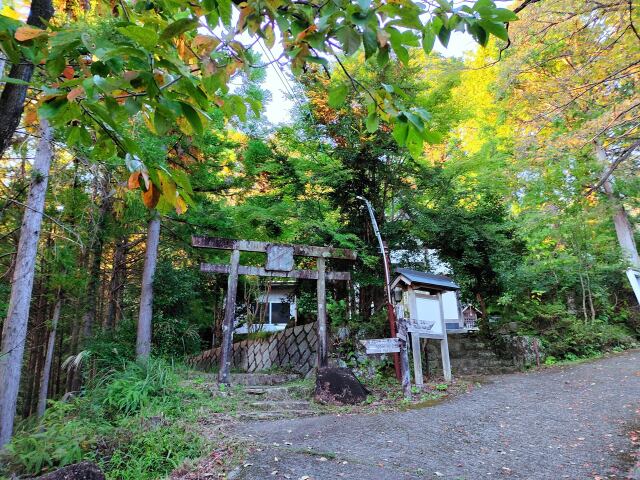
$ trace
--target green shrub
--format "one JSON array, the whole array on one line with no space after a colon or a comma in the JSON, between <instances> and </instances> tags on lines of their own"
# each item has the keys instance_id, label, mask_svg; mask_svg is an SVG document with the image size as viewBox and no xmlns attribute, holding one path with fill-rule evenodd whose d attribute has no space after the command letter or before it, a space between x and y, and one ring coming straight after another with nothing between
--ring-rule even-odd
<instances>
[{"instance_id":1,"label":"green shrub","mask_svg":"<svg viewBox=\"0 0 640 480\"><path fill-rule=\"evenodd\" d=\"M9 461L17 471L28 473L40 473L44 468L59 467L77 462L83 459L90 445L89 440L89 433L85 431L83 422L76 420L62 423L50 424L41 431L19 435L8 445L7 450Z\"/></svg>"},{"instance_id":2,"label":"green shrub","mask_svg":"<svg viewBox=\"0 0 640 480\"><path fill-rule=\"evenodd\" d=\"M17 433L7 446L2 463L14 472L30 474L37 474L47 469L59 467L80 461L90 455L95 437L103 431L103 424L99 422L88 421L77 416L80 410L78 406L83 400L72 403L52 402L39 424L24 423L18 426Z\"/></svg>"},{"instance_id":3,"label":"green shrub","mask_svg":"<svg viewBox=\"0 0 640 480\"><path fill-rule=\"evenodd\" d=\"M108 462L103 463L103 467L109 479L128 480L137 480L161 478L177 467L187 458L197 458L202 452L204 446L202 440L195 434L178 425L157 426L134 433L131 441L123 445L114 452Z\"/></svg>"},{"instance_id":4,"label":"green shrub","mask_svg":"<svg viewBox=\"0 0 640 480\"><path fill-rule=\"evenodd\" d=\"M140 411L154 397L165 393L169 386L177 384L177 380L169 365L164 361L157 359L149 359L145 365L133 362L128 363L124 371L115 373L106 386L103 403L109 412L127 415Z\"/></svg>"},{"instance_id":5,"label":"green shrub","mask_svg":"<svg viewBox=\"0 0 640 480\"><path fill-rule=\"evenodd\" d=\"M618 325L597 321L587 323L575 319L560 321L552 328L542 333L547 353L555 357L569 360L594 356L602 352L617 348L628 348L634 344L635 340L631 332L623 325Z\"/></svg>"},{"instance_id":6,"label":"green shrub","mask_svg":"<svg viewBox=\"0 0 640 480\"><path fill-rule=\"evenodd\" d=\"M151 358L145 366L129 361L88 385L83 395L68 403L52 402L41 422L26 422L21 425L0 462L0 474L38 475L48 470L83 460L92 460L99 463L110 479L147 479L163 477L188 458L196 458L204 452L204 441L188 428L197 421L204 407L211 411L229 411L230 405L215 405L222 399L212 399L208 392L180 384L179 369L163 360Z\"/></svg>"}]
</instances>

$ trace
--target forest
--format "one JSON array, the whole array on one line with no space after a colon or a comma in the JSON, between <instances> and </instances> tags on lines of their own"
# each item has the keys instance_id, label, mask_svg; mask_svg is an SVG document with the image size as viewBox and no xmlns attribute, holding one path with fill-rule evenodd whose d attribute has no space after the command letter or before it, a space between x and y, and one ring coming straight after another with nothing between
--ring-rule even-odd
<instances>
[{"instance_id":1,"label":"forest","mask_svg":"<svg viewBox=\"0 0 640 480\"><path fill-rule=\"evenodd\" d=\"M140 417L193 418L203 399L180 383L187 358L221 343L227 276L200 272L200 262L229 263L229 253L192 248L192 235L347 248L359 254L355 263L332 262L332 270L351 270L351 280L327 286L329 331L347 327L353 336L388 337L383 265L367 210L358 197L369 199L395 265L429 271L442 264L461 288L461 301L480 311L480 334L490 340L506 325L519 334L539 337L549 362L584 358L636 346L640 335L640 308L624 271L640 267L637 244L640 209L640 5L624 0L424 1L144 0L1 0L0 5L0 265L0 446L6 471L32 475L84 459L97 460L110 478L162 478L188 458L198 458L204 449L183 420L158 430L139 428ZM257 299L272 286L268 279L243 275L239 288L244 323L259 323L264 314ZM314 321L315 282L297 282L298 322ZM283 90L293 106L285 122L271 123L265 114L275 88ZM461 56L444 55L448 42L461 36L469 37L479 46ZM262 265L262 256L243 253L243 265ZM268 69L276 69L279 85L266 84Z\"/></svg>"}]
</instances>

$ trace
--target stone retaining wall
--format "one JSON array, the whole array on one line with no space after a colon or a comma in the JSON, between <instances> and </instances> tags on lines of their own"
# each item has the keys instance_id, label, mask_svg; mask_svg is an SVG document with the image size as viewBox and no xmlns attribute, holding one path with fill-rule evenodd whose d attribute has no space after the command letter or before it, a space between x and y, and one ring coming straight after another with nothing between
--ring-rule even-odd
<instances>
[{"instance_id":1,"label":"stone retaining wall","mask_svg":"<svg viewBox=\"0 0 640 480\"><path fill-rule=\"evenodd\" d=\"M504 335L492 344L475 334L449 334L448 340L452 374L457 375L496 374L519 371L530 365L535 364L536 359L535 355L533 339L529 337L508 336ZM429 375L442 375L442 368L440 346L440 342L436 340L430 340L426 347L423 339L423 360L428 366ZM424 360L425 353L428 360Z\"/></svg>"},{"instance_id":2,"label":"stone retaining wall","mask_svg":"<svg viewBox=\"0 0 640 480\"><path fill-rule=\"evenodd\" d=\"M289 328L274 334L268 338L253 340L244 340L233 344L233 355L232 368L238 369L248 372L255 372L275 368L287 368L304 375L316 366L317 323L313 323ZM220 347L203 352L188 361L191 366L204 370L209 370L219 365Z\"/></svg>"}]
</instances>

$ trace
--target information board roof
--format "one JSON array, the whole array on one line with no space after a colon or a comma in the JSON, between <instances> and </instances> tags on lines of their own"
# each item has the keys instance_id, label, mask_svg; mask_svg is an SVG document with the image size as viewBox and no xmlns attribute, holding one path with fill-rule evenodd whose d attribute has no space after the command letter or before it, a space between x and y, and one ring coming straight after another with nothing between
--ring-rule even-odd
<instances>
[{"instance_id":1,"label":"information board roof","mask_svg":"<svg viewBox=\"0 0 640 480\"><path fill-rule=\"evenodd\" d=\"M460 287L449 277L442 275L438 275L426 272L419 271L406 268L397 268L394 272L400 276L392 283L395 285L401 280L413 286L421 286L429 288L433 288L439 290L458 290Z\"/></svg>"}]
</instances>

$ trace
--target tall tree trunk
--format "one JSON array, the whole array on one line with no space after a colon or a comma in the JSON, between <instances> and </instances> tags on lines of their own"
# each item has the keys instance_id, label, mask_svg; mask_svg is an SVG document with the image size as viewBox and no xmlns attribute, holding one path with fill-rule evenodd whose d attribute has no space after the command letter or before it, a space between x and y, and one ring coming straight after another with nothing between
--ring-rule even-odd
<instances>
[{"instance_id":1,"label":"tall tree trunk","mask_svg":"<svg viewBox=\"0 0 640 480\"><path fill-rule=\"evenodd\" d=\"M43 417L46 407L46 403L48 395L48 389L52 363L56 337L57 327L60 315L62 304L62 298L61 291L58 289L57 297L53 313L50 331L49 334L45 359L40 380L39 393L37 407L37 414L38 418Z\"/></svg>"},{"instance_id":2,"label":"tall tree trunk","mask_svg":"<svg viewBox=\"0 0 640 480\"><path fill-rule=\"evenodd\" d=\"M105 237L105 228L108 215L111 210L113 200L109 190L109 178L106 173L104 180L97 179L102 184L97 188L98 194L103 200L98 211L98 217L95 222L95 235L91 247L91 264L89 274L89 278L83 323L82 337L84 342L88 341L92 335L97 313L99 288L100 284L102 256Z\"/></svg>"},{"instance_id":3,"label":"tall tree trunk","mask_svg":"<svg viewBox=\"0 0 640 480\"><path fill-rule=\"evenodd\" d=\"M615 193L609 176L603 184L603 188L606 195L614 210L614 217L613 219L617 237L620 247L625 258L634 268L640 269L640 259L634 237L634 232L626 211L619 197ZM604 171L608 169L610 163L605 150L601 144L597 143L595 145L597 157Z\"/></svg>"},{"instance_id":4,"label":"tall tree trunk","mask_svg":"<svg viewBox=\"0 0 640 480\"><path fill-rule=\"evenodd\" d=\"M105 330L112 330L116 325L121 316L122 310L122 300L124 288L124 284L126 279L126 257L128 248L126 237L120 237L116 243L113 256L112 267L112 272L109 286L108 297L108 307L104 325Z\"/></svg>"},{"instance_id":5,"label":"tall tree trunk","mask_svg":"<svg viewBox=\"0 0 640 480\"><path fill-rule=\"evenodd\" d=\"M0 348L0 450L11 438L13 429L21 370L35 269L35 264L45 201L49 173L52 157L52 131L47 121L41 118L39 131L40 136L34 162L27 204L24 213L14 272L7 316L4 324L2 340Z\"/></svg>"},{"instance_id":6,"label":"tall tree trunk","mask_svg":"<svg viewBox=\"0 0 640 480\"><path fill-rule=\"evenodd\" d=\"M26 418L30 415L31 411L32 396L37 382L34 374L35 372L40 349L42 344L42 332L46 318L46 296L44 275L40 275L34 286L33 291L32 300L35 305L35 312L30 315L30 320L27 327L27 336L25 340L25 346L27 351L28 361L26 366L25 375L22 380L23 395L22 408L22 416Z\"/></svg>"},{"instance_id":7,"label":"tall tree trunk","mask_svg":"<svg viewBox=\"0 0 640 480\"><path fill-rule=\"evenodd\" d=\"M4 75L5 63L4 53L3 53L1 54L0 55L0 77L1 79ZM0 12L3 8L3 0L0 0ZM0 85L1 87L1 83Z\"/></svg>"},{"instance_id":8,"label":"tall tree trunk","mask_svg":"<svg viewBox=\"0 0 640 480\"><path fill-rule=\"evenodd\" d=\"M82 324L80 317L76 315L71 327L71 333L69 355L75 355L79 352L80 339ZM80 373L78 373L79 368L74 367L72 362L67 368L66 385L66 392L74 392L79 390L80 386ZM75 302L76 310L80 307L78 298Z\"/></svg>"},{"instance_id":9,"label":"tall tree trunk","mask_svg":"<svg viewBox=\"0 0 640 480\"><path fill-rule=\"evenodd\" d=\"M59 395L61 390L61 372L62 358L63 348L64 330L62 330L61 335L58 335L58 340L57 355L55 369L55 374L54 378L51 383L51 396L55 397Z\"/></svg>"},{"instance_id":10,"label":"tall tree trunk","mask_svg":"<svg viewBox=\"0 0 640 480\"><path fill-rule=\"evenodd\" d=\"M0 96L0 157L4 152L11 142L13 136L21 118L28 88L28 85L19 85L11 83L6 83ZM54 11L53 5L51 0L33 0L31 3L30 13L27 20L27 24L40 28L44 28L46 21L50 20L53 15ZM20 63L13 64L9 72L8 77L26 82L30 82L35 68L33 64L24 59Z\"/></svg>"},{"instance_id":11,"label":"tall tree trunk","mask_svg":"<svg viewBox=\"0 0 640 480\"><path fill-rule=\"evenodd\" d=\"M157 261L160 232L160 216L154 211L151 219L148 225L148 231L146 243L145 259L142 278L139 316L137 328L136 356L139 361L146 361L150 354L152 326L153 282Z\"/></svg>"}]
</instances>

